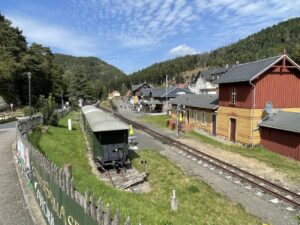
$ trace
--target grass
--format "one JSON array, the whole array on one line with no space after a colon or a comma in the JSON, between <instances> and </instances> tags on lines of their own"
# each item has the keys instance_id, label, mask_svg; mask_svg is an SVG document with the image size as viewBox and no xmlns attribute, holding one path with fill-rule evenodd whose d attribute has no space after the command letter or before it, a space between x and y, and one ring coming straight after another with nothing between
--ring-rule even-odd
<instances>
[{"instance_id":1,"label":"grass","mask_svg":"<svg viewBox=\"0 0 300 225\"><path fill-rule=\"evenodd\" d=\"M122 220L129 214L134 225L141 221L143 225L173 225L220 224L224 225L257 224L261 224L259 220L246 212L242 206L231 202L216 192L206 184L186 175L176 166L167 159L154 150L148 150L140 152L134 157L132 162L135 168L141 171L144 169L140 163L141 159L147 161L146 171L148 175L147 179L151 186L151 192L143 194L130 193L114 189L103 182L98 180L92 173L86 155L84 140L78 123L74 124L74 131L67 131L67 119L71 118L73 121L77 121L80 113L72 112L60 121L58 127L49 126L49 131L45 134L41 134L41 128L36 128L30 136L30 141L37 147L52 161L61 166L68 163L72 163L74 181L77 188L81 193L87 189L95 193L97 197L102 196L105 203L110 203L113 210L120 209ZM170 207L170 200L172 189L176 190L179 203L179 210L175 213L171 212Z\"/></svg>"},{"instance_id":2,"label":"grass","mask_svg":"<svg viewBox=\"0 0 300 225\"><path fill-rule=\"evenodd\" d=\"M110 107L110 105L109 100L105 100L101 101L100 105L105 108L109 109Z\"/></svg>"},{"instance_id":3,"label":"grass","mask_svg":"<svg viewBox=\"0 0 300 225\"><path fill-rule=\"evenodd\" d=\"M212 146L236 153L249 158L254 158L264 163L278 171L285 173L289 178L295 182L300 185L300 162L295 161L297 160L290 159L281 155L265 149L261 147L248 148L243 146L235 145L230 145L222 143L214 139L200 134L193 131L186 134L187 135L201 141L201 142L212 145Z\"/></svg>"},{"instance_id":4,"label":"grass","mask_svg":"<svg viewBox=\"0 0 300 225\"><path fill-rule=\"evenodd\" d=\"M166 115L161 115L155 116L148 115L140 117L140 119L148 123L153 124L160 127L165 128L167 128L167 120L170 119L170 116Z\"/></svg>"}]
</instances>

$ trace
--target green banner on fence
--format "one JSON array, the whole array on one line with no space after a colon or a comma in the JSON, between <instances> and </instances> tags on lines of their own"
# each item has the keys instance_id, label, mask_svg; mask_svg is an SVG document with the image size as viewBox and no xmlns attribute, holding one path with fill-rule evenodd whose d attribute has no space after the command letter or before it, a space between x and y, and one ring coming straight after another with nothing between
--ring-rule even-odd
<instances>
[{"instance_id":1,"label":"green banner on fence","mask_svg":"<svg viewBox=\"0 0 300 225\"><path fill-rule=\"evenodd\" d=\"M43 166L39 164L38 160L33 157L31 157L32 182L37 201L49 225L98 225L90 216L85 213L83 208L79 205L64 192L59 187L51 178L49 174Z\"/></svg>"}]
</instances>

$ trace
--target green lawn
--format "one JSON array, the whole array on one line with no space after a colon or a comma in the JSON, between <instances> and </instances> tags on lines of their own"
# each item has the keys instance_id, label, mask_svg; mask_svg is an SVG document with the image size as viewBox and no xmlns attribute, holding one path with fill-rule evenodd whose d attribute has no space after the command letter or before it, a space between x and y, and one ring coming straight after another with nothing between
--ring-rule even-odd
<instances>
[{"instance_id":1,"label":"green lawn","mask_svg":"<svg viewBox=\"0 0 300 225\"><path fill-rule=\"evenodd\" d=\"M253 158L265 163L269 166L280 172L284 173L294 182L300 186L300 162L280 155L271 151L265 149L261 147L249 148L243 146L237 145L232 144L232 145L225 144L218 141L212 138L200 134L196 132L192 131L185 134L188 136L194 138L202 142L222 149L228 151L236 153L246 157ZM161 116L147 116L141 117L141 120L152 124L162 128L166 128L166 122L170 117L166 115Z\"/></svg>"},{"instance_id":2,"label":"green lawn","mask_svg":"<svg viewBox=\"0 0 300 225\"><path fill-rule=\"evenodd\" d=\"M147 115L145 116L139 117L139 119L148 123L153 124L160 127L167 128L167 120L170 119L170 116L166 115L161 115L155 116Z\"/></svg>"},{"instance_id":3,"label":"green lawn","mask_svg":"<svg viewBox=\"0 0 300 225\"><path fill-rule=\"evenodd\" d=\"M147 160L147 166L148 180L151 186L151 192L146 194L139 194L126 192L114 189L103 182L98 180L92 173L86 155L84 140L78 123L74 124L75 131L67 131L67 119L71 118L78 121L79 113L72 112L59 122L59 127L54 127L50 126L47 134L41 134L41 128L36 128L30 136L30 141L37 147L52 161L61 166L68 163L72 163L75 184L81 193L87 189L95 193L97 197L102 196L105 202L110 203L113 210L119 208L122 216L122 220L129 214L133 224L138 224L139 220L144 225L189 225L204 224L219 225L262 224L259 220L245 211L241 205L232 203L224 197L214 191L206 184L194 178L186 176L181 170L167 159L154 150L148 150L140 152L133 160L133 164L137 169L142 170L140 163L140 159ZM179 209L177 213L170 212L170 200L172 189L176 189L179 202Z\"/></svg>"},{"instance_id":4,"label":"green lawn","mask_svg":"<svg viewBox=\"0 0 300 225\"><path fill-rule=\"evenodd\" d=\"M293 181L300 185L300 162L296 161L297 160L290 159L281 155L265 149L261 147L248 148L243 146L237 145L230 145L222 143L211 138L192 131L192 132L187 133L187 135L203 142L222 149L239 154L246 157L253 158L265 163L276 170L284 173Z\"/></svg>"}]
</instances>

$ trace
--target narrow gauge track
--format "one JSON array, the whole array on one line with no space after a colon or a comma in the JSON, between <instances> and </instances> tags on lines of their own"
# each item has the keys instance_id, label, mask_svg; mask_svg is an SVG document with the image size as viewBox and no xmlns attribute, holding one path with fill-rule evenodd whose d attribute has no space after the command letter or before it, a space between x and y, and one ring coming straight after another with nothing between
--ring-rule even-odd
<instances>
[{"instance_id":1,"label":"narrow gauge track","mask_svg":"<svg viewBox=\"0 0 300 225\"><path fill-rule=\"evenodd\" d=\"M119 114L116 106L111 102L111 108L112 106L114 116L140 130L144 131L154 138L160 141L164 144L169 144L167 145L173 146L185 152L193 157L198 160L206 163L231 175L240 179L240 180L250 184L254 187L261 189L267 193L277 197L279 199L294 206L294 208L300 210L300 195L294 192L265 179L248 172L214 157L207 154L199 150L175 140L175 139L165 136L147 127L136 122L130 120L126 118ZM111 113L111 111L105 108L100 108L103 110Z\"/></svg>"}]
</instances>

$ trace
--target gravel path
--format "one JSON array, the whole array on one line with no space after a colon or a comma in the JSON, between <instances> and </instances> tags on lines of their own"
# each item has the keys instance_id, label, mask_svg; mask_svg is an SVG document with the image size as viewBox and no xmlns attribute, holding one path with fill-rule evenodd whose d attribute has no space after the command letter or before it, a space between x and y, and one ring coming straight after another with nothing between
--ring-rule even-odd
<instances>
[{"instance_id":1,"label":"gravel path","mask_svg":"<svg viewBox=\"0 0 300 225\"><path fill-rule=\"evenodd\" d=\"M27 206L24 198L22 189L20 185L18 176L15 165L14 158L12 152L12 145L15 139L16 135L15 126L15 122L11 123L0 125L0 163L1 167L0 174L0 225L30 225L34 224L32 220Z\"/></svg>"},{"instance_id":2,"label":"gravel path","mask_svg":"<svg viewBox=\"0 0 300 225\"><path fill-rule=\"evenodd\" d=\"M161 154L167 157L184 170L186 174L194 176L210 185L213 189L222 194L234 202L242 204L248 212L262 219L263 222L275 225L293 225L299 224L294 220L295 215L284 208L286 207L279 204L275 204L270 202L274 197L266 195L258 196L257 194L260 190L252 189L246 189L244 185L240 184L239 182L235 183L236 180L232 178L228 178L224 175L220 175L216 170L211 170L211 168L202 164L181 152L179 150L169 146L164 145L156 141L151 137L143 132L139 131L135 129L135 133L138 137L139 143L139 151L147 148L159 150ZM132 113L128 110L121 109L120 112L125 116L131 119L136 119L139 115ZM173 137L175 137L174 132L168 131L161 131ZM159 130L159 127L154 129Z\"/></svg>"}]
</instances>

